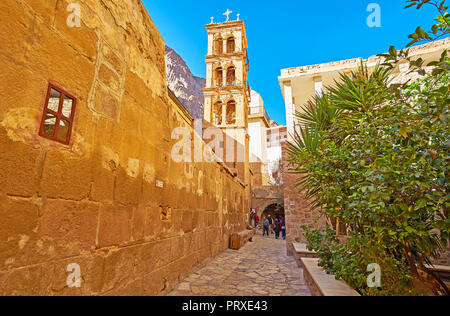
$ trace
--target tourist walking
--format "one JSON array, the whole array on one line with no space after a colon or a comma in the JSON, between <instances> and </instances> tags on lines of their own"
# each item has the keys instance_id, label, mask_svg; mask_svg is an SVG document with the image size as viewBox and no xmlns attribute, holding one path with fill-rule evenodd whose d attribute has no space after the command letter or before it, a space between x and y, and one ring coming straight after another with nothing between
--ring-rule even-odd
<instances>
[{"instance_id":1,"label":"tourist walking","mask_svg":"<svg viewBox=\"0 0 450 316\"><path fill-rule=\"evenodd\" d=\"M267 232L267 236L271 236L269 234L269 229L270 223L268 219L266 217L265 220L263 222L263 238L266 234Z\"/></svg>"},{"instance_id":2,"label":"tourist walking","mask_svg":"<svg viewBox=\"0 0 450 316\"><path fill-rule=\"evenodd\" d=\"M277 217L274 222L274 226L275 238L278 239L280 238L281 226L281 220Z\"/></svg>"},{"instance_id":3,"label":"tourist walking","mask_svg":"<svg viewBox=\"0 0 450 316\"><path fill-rule=\"evenodd\" d=\"M249 220L250 218L250 223L251 227L255 228L256 227L255 224L255 215L256 213L254 209L251 209L250 211Z\"/></svg>"},{"instance_id":4,"label":"tourist walking","mask_svg":"<svg viewBox=\"0 0 450 316\"><path fill-rule=\"evenodd\" d=\"M272 215L268 215L268 219L269 223L270 234L274 234L273 227L273 220L271 216Z\"/></svg>"},{"instance_id":5,"label":"tourist walking","mask_svg":"<svg viewBox=\"0 0 450 316\"><path fill-rule=\"evenodd\" d=\"M284 215L281 219L281 231L283 240L286 240L286 223Z\"/></svg>"},{"instance_id":6,"label":"tourist walking","mask_svg":"<svg viewBox=\"0 0 450 316\"><path fill-rule=\"evenodd\" d=\"M255 218L255 227L258 228L259 228L259 221L260 221L259 217L255 212L254 220Z\"/></svg>"}]
</instances>

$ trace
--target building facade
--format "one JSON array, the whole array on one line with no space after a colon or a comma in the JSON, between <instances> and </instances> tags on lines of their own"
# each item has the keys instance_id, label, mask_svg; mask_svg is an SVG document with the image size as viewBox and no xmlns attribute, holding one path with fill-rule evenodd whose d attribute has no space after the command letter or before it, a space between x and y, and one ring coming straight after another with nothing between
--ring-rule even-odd
<instances>
[{"instance_id":1,"label":"building facade","mask_svg":"<svg viewBox=\"0 0 450 316\"><path fill-rule=\"evenodd\" d=\"M261 174L261 181L260 186L266 186L270 184L270 178L268 170L268 155L266 139L267 137L267 130L270 126L270 119L264 106L264 102L260 94L253 90L251 90L251 100L248 114L249 124L250 146L250 159L253 171Z\"/></svg>"},{"instance_id":2,"label":"building facade","mask_svg":"<svg viewBox=\"0 0 450 316\"><path fill-rule=\"evenodd\" d=\"M280 185L283 183L282 176L282 148L283 144L287 141L287 130L286 126L278 126L276 123L271 125L273 127L268 128L266 133L267 135L266 143L267 149L268 175L269 173L271 184Z\"/></svg>"}]
</instances>

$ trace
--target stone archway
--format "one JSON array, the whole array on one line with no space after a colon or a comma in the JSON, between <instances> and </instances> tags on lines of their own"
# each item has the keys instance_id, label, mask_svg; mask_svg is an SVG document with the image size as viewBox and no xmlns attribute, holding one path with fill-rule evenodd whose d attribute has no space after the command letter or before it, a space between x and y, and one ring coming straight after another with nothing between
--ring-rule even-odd
<instances>
[{"instance_id":1,"label":"stone archway","mask_svg":"<svg viewBox=\"0 0 450 316\"><path fill-rule=\"evenodd\" d=\"M281 218L285 216L285 210L283 205L276 203L272 204L271 204L264 208L262 212L260 217L261 219L262 220L270 215L273 219L278 218L276 217Z\"/></svg>"},{"instance_id":2,"label":"stone archway","mask_svg":"<svg viewBox=\"0 0 450 316\"><path fill-rule=\"evenodd\" d=\"M268 187L257 187L252 189L252 193L251 208L255 210L261 220L264 211L273 205L278 205L282 208L284 214L284 195L282 190L278 187L272 187L266 186Z\"/></svg>"}]
</instances>

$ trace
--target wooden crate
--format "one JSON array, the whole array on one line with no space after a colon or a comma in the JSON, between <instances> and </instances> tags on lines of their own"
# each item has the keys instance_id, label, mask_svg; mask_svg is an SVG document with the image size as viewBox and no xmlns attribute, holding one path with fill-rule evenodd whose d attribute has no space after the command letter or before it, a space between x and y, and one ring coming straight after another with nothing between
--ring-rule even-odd
<instances>
[{"instance_id":1,"label":"wooden crate","mask_svg":"<svg viewBox=\"0 0 450 316\"><path fill-rule=\"evenodd\" d=\"M239 234L235 233L230 236L230 249L237 250L239 250L241 247L241 238Z\"/></svg>"}]
</instances>

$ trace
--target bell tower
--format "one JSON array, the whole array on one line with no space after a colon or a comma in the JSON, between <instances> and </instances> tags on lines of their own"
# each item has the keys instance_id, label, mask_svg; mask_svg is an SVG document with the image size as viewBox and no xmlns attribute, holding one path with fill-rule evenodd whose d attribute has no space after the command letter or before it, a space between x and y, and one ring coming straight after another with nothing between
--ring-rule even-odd
<instances>
[{"instance_id":1,"label":"bell tower","mask_svg":"<svg viewBox=\"0 0 450 316\"><path fill-rule=\"evenodd\" d=\"M206 26L208 37L208 51L206 57L207 76L204 91L204 120L221 129L226 134L226 150L230 148L228 138L235 139L237 154L233 155L236 160L224 159L225 163L233 170L237 172L239 176L246 184L250 183L249 147L248 120L250 97L250 91L248 81L249 64L247 52L247 40L244 20L240 20L238 15L236 21L230 21L231 10L224 13L227 18L226 22L216 24L211 17L211 23Z\"/></svg>"}]
</instances>

